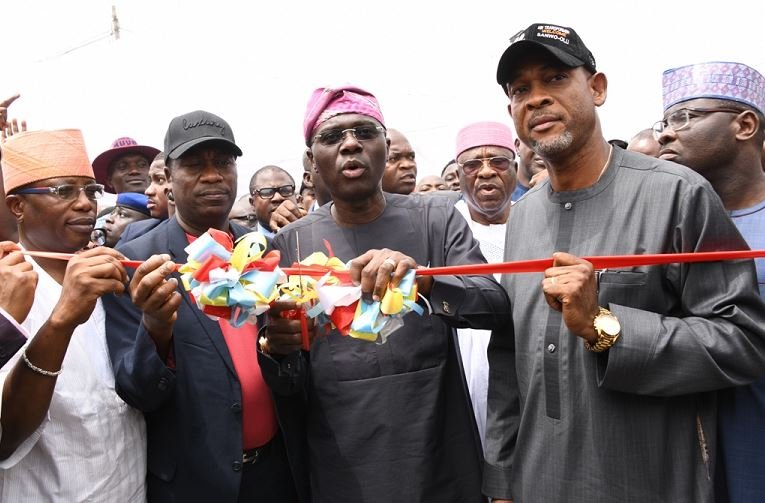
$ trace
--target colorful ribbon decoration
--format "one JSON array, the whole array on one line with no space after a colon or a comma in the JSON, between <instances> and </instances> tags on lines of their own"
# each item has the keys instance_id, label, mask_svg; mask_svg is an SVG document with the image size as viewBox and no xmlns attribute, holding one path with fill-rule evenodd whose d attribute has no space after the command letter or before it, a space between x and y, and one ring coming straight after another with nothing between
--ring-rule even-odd
<instances>
[{"instance_id":1,"label":"colorful ribbon decoration","mask_svg":"<svg viewBox=\"0 0 765 503\"><path fill-rule=\"evenodd\" d=\"M281 287L285 297L307 307L307 316L316 319L319 325L330 323L343 335L365 340L385 342L388 335L403 325L402 317L412 310L422 315L422 308L416 303L417 291L414 270L409 271L396 288L389 288L379 302L368 303L361 301L361 288L351 284L347 266L336 257L328 256L321 252L317 252L288 268L291 273L286 284ZM314 278L322 273L319 279Z\"/></svg>"},{"instance_id":2,"label":"colorful ribbon decoration","mask_svg":"<svg viewBox=\"0 0 765 503\"><path fill-rule=\"evenodd\" d=\"M244 235L234 244L227 233L211 229L186 248L189 258L187 264L177 266L184 286L201 310L213 319L224 318L237 327L246 322L255 323L257 315L267 311L271 302L278 298L294 301L302 307L285 316L301 320L304 349L309 350L306 314L319 322L332 323L342 334L365 340L384 343L389 334L403 324L402 317L410 311L422 314L422 309L416 302L417 293L415 276L490 274L506 274L542 272L553 266L553 258L498 263L474 264L425 268L410 270L397 288L389 288L381 301L369 304L360 300L360 287L353 285L346 265L332 255L331 248L326 242L330 257L318 251L291 267L279 268L280 254L274 250L264 256L266 238L255 232ZM765 250L731 251L582 257L599 270L606 269L684 263L765 258ZM74 254L33 251L21 251L24 255L65 260L72 258ZM125 267L139 267L143 261L122 260Z\"/></svg>"},{"instance_id":3,"label":"colorful ribbon decoration","mask_svg":"<svg viewBox=\"0 0 765 503\"><path fill-rule=\"evenodd\" d=\"M225 318L233 327L238 327L247 322L256 323L256 316L268 310L270 305L278 296L277 284L285 282L286 277L278 267L280 256L279 251L272 251L263 256L267 243L263 235L256 232L246 234L239 239L235 247L229 234L212 228L184 249L188 254L188 262L180 267L181 282L199 309L212 319Z\"/></svg>"}]
</instances>

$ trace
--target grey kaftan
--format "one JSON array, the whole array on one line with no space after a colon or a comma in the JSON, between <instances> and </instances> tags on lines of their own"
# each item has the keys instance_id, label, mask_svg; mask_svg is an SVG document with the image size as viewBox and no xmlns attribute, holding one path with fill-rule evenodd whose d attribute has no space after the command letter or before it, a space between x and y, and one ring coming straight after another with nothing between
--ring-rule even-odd
<instances>
[{"instance_id":1,"label":"grey kaftan","mask_svg":"<svg viewBox=\"0 0 765 503\"><path fill-rule=\"evenodd\" d=\"M585 350L582 340L568 332L560 313L547 307L541 288L542 274L507 275L502 279L511 300L515 330L493 337L489 348L490 374L484 493L497 497L512 497L516 503L541 502L712 502L716 449L716 389L748 383L765 370L765 306L759 298L753 262L745 261L668 265L606 271L600 275L599 301L621 321L622 336L611 349L598 355ZM686 167L614 148L612 159L602 178L589 189L555 194L547 183L531 191L513 207L507 230L506 261L548 257L556 250L583 256L747 249L709 183Z\"/></svg>"},{"instance_id":2,"label":"grey kaftan","mask_svg":"<svg viewBox=\"0 0 765 503\"><path fill-rule=\"evenodd\" d=\"M452 327L492 328L509 324L509 305L504 290L493 278L484 276L437 277L429 297L435 316L407 314L404 326L390 336L384 345L342 336L335 331L314 340L310 354L308 440L310 455L312 494L313 502L480 502L481 498L481 455L470 404L459 366ZM300 237L301 259L315 251L325 251L324 238L330 243L335 255L345 262L373 248L390 248L411 256L418 264L435 266L480 263L484 260L467 224L446 198L385 194L387 205L382 215L369 224L346 227L337 226L330 213L331 203L277 233L272 246L282 253L282 266L296 261L297 233Z\"/></svg>"}]
</instances>

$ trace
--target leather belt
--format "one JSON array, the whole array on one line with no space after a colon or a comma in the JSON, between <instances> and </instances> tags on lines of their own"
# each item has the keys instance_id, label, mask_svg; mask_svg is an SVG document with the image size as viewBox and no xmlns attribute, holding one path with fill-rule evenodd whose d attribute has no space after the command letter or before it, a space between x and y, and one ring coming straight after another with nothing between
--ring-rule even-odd
<instances>
[{"instance_id":1,"label":"leather belt","mask_svg":"<svg viewBox=\"0 0 765 503\"><path fill-rule=\"evenodd\" d=\"M242 460L242 464L256 464L259 460L270 452L273 440L261 446L256 448L243 451Z\"/></svg>"}]
</instances>

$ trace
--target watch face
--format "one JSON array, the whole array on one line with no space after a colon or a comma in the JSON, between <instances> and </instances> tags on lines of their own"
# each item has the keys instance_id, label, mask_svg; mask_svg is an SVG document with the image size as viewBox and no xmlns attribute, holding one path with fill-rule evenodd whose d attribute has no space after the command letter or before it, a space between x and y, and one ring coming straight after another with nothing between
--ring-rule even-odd
<instances>
[{"instance_id":1,"label":"watch face","mask_svg":"<svg viewBox=\"0 0 765 503\"><path fill-rule=\"evenodd\" d=\"M619 322L615 316L611 315L602 315L597 318L596 326L603 332L607 335L611 336L615 336L619 334L621 329Z\"/></svg>"}]
</instances>

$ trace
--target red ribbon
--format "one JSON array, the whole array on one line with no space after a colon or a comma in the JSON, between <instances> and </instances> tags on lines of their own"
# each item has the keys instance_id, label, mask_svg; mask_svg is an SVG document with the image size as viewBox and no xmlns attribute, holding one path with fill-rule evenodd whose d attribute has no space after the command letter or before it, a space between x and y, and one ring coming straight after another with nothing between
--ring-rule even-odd
<instances>
[{"instance_id":1,"label":"red ribbon","mask_svg":"<svg viewBox=\"0 0 765 503\"><path fill-rule=\"evenodd\" d=\"M765 250L746 250L740 251L705 252L660 254L600 256L582 257L581 258L592 263L594 269L607 269L678 263L691 263L756 258L765 258ZM518 273L543 272L548 268L553 267L553 258L509 262L437 267L417 269L415 274L421 276L483 274L492 274L499 273L503 274Z\"/></svg>"},{"instance_id":2,"label":"red ribbon","mask_svg":"<svg viewBox=\"0 0 765 503\"><path fill-rule=\"evenodd\" d=\"M625 255L580 257L592 263L594 269L606 269L658 265L673 263L688 263L760 258L765 258L765 250L744 250L736 251L702 252L661 254ZM416 270L416 275L421 276L487 274L501 273L499 274L542 272L553 265L553 258L538 259L509 262L421 268ZM340 271L321 266L302 266L300 267L288 267L281 269L288 275L304 275L320 278L329 272L345 284L351 284L350 271ZM25 255L66 260L72 258L75 254L49 252L23 251ZM122 264L127 267L139 267L144 261L122 260Z\"/></svg>"}]
</instances>

